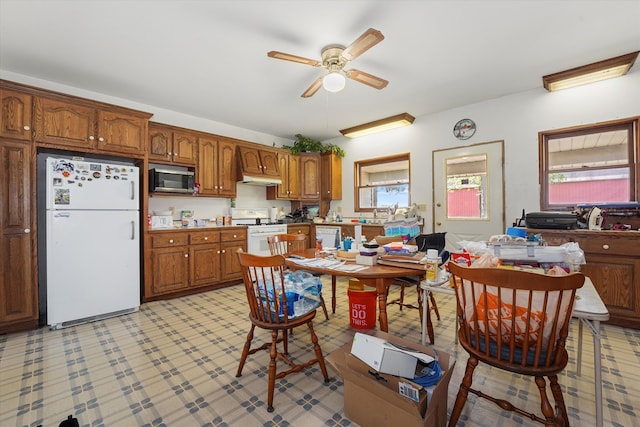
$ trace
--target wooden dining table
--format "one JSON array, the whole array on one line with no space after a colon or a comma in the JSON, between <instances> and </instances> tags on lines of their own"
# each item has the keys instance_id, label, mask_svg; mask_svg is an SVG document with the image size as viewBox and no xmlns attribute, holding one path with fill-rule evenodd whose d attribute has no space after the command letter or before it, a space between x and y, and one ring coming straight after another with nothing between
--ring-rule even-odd
<instances>
[{"instance_id":1,"label":"wooden dining table","mask_svg":"<svg viewBox=\"0 0 640 427\"><path fill-rule=\"evenodd\" d=\"M377 295L377 299L379 311L379 326L381 331L388 332L387 303L388 288L393 283L396 278L416 275L416 269L376 264L357 271L344 271L328 268L297 264L296 259L292 258L286 258L286 265L293 270L303 270L332 276L331 282L332 290L332 313L335 313L336 305L336 276L356 278L366 285L375 287ZM288 255L301 256L308 258L316 258L316 249L305 249L298 251L293 251Z\"/></svg>"}]
</instances>

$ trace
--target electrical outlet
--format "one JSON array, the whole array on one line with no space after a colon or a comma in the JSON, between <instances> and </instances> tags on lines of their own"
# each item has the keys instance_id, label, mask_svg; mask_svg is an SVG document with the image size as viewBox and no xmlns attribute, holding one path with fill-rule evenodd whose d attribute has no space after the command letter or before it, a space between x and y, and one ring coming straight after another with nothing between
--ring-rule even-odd
<instances>
[{"instance_id":1,"label":"electrical outlet","mask_svg":"<svg viewBox=\"0 0 640 427\"><path fill-rule=\"evenodd\" d=\"M417 207L418 205L418 210L422 211L426 211L427 207L426 208L426 204L418 204Z\"/></svg>"},{"instance_id":2,"label":"electrical outlet","mask_svg":"<svg viewBox=\"0 0 640 427\"><path fill-rule=\"evenodd\" d=\"M337 213L342 213L342 208L341 206L337 206L336 209Z\"/></svg>"}]
</instances>

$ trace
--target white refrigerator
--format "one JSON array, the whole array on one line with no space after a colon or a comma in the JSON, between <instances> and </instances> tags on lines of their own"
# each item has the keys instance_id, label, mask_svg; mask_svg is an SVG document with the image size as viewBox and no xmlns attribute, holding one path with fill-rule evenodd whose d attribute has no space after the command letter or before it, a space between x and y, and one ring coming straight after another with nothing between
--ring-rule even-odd
<instances>
[{"instance_id":1,"label":"white refrigerator","mask_svg":"<svg viewBox=\"0 0 640 427\"><path fill-rule=\"evenodd\" d=\"M52 158L46 158L46 279L47 323L52 329L56 329L136 311L140 304L140 261L139 172L135 166Z\"/></svg>"}]
</instances>

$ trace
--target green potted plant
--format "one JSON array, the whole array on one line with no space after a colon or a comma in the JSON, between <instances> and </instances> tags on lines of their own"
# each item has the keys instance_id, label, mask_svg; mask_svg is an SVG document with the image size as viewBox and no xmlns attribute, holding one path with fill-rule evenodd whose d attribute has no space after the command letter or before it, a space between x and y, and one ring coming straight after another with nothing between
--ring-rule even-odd
<instances>
[{"instance_id":1,"label":"green potted plant","mask_svg":"<svg viewBox=\"0 0 640 427\"><path fill-rule=\"evenodd\" d=\"M300 134L295 135L296 140L292 146L284 145L281 147L290 150L294 154L298 154L304 152L317 152L321 153L332 152L342 158L345 154L344 150L333 144L327 144L325 145L318 141Z\"/></svg>"}]
</instances>

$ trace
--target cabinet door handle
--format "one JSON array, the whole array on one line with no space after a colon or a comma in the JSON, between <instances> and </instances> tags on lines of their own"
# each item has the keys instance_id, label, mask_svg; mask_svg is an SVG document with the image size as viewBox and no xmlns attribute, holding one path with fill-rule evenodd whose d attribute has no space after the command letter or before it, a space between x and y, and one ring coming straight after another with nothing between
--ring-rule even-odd
<instances>
[{"instance_id":1,"label":"cabinet door handle","mask_svg":"<svg viewBox=\"0 0 640 427\"><path fill-rule=\"evenodd\" d=\"M91 141L95 140L95 137L92 135L91 135L87 138Z\"/></svg>"},{"instance_id":2,"label":"cabinet door handle","mask_svg":"<svg viewBox=\"0 0 640 427\"><path fill-rule=\"evenodd\" d=\"M173 238L172 240L171 238L169 241L170 244L173 244L174 242Z\"/></svg>"},{"instance_id":3,"label":"cabinet door handle","mask_svg":"<svg viewBox=\"0 0 640 427\"><path fill-rule=\"evenodd\" d=\"M28 228L26 228L25 230L24 228L24 233L27 234L28 234L32 231Z\"/></svg>"},{"instance_id":4,"label":"cabinet door handle","mask_svg":"<svg viewBox=\"0 0 640 427\"><path fill-rule=\"evenodd\" d=\"M29 131L30 130L30 126L26 125L24 125L23 128L25 131Z\"/></svg>"},{"instance_id":5,"label":"cabinet door handle","mask_svg":"<svg viewBox=\"0 0 640 427\"><path fill-rule=\"evenodd\" d=\"M226 254L226 250L225 250L220 251L224 254L225 252Z\"/></svg>"},{"instance_id":6,"label":"cabinet door handle","mask_svg":"<svg viewBox=\"0 0 640 427\"><path fill-rule=\"evenodd\" d=\"M188 252L187 254L186 252L184 255L185 258L188 258L189 256Z\"/></svg>"},{"instance_id":7,"label":"cabinet door handle","mask_svg":"<svg viewBox=\"0 0 640 427\"><path fill-rule=\"evenodd\" d=\"M103 142L106 140L102 137L100 137L99 136L98 141Z\"/></svg>"},{"instance_id":8,"label":"cabinet door handle","mask_svg":"<svg viewBox=\"0 0 640 427\"><path fill-rule=\"evenodd\" d=\"M237 234L234 234L233 237L234 239L237 238Z\"/></svg>"},{"instance_id":9,"label":"cabinet door handle","mask_svg":"<svg viewBox=\"0 0 640 427\"><path fill-rule=\"evenodd\" d=\"M204 237L204 240L207 241L208 239L208 237Z\"/></svg>"},{"instance_id":10,"label":"cabinet door handle","mask_svg":"<svg viewBox=\"0 0 640 427\"><path fill-rule=\"evenodd\" d=\"M604 244L602 247L603 249L608 250L610 248L608 244Z\"/></svg>"}]
</instances>

